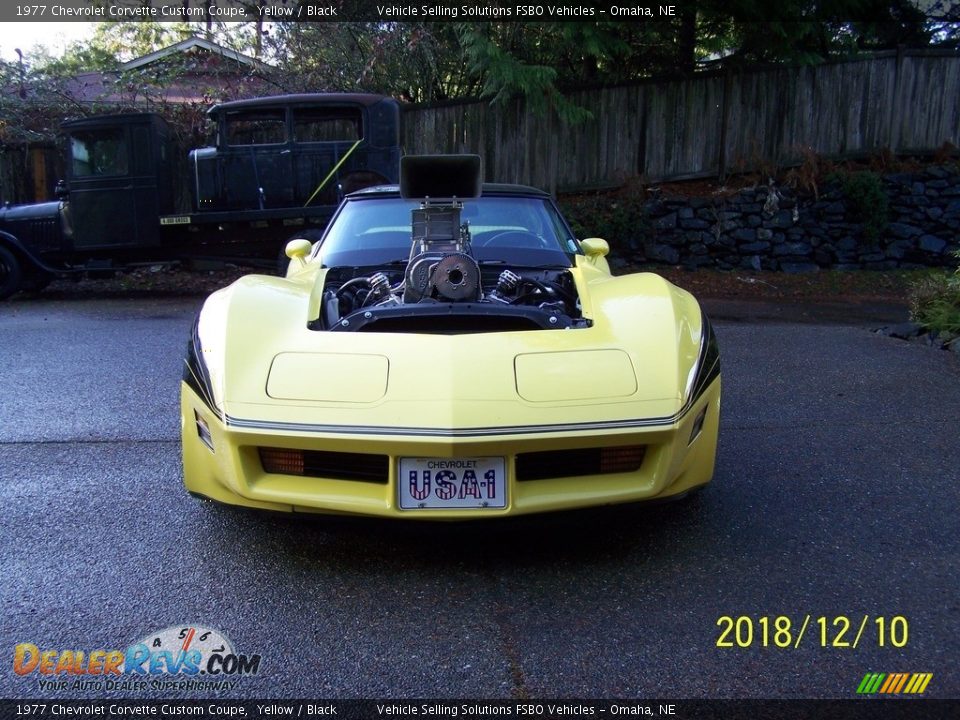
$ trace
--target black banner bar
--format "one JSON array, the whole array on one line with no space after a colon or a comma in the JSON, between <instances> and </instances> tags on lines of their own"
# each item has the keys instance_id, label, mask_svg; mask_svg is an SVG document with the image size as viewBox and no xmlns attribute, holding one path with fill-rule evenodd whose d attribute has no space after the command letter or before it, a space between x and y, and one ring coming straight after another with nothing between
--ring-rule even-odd
<instances>
[{"instance_id":1,"label":"black banner bar","mask_svg":"<svg viewBox=\"0 0 960 720\"><path fill-rule=\"evenodd\" d=\"M0 4L0 21L98 22L102 21L215 22L333 22L376 21L380 22L479 21L563 22L576 21L670 22L678 20L686 11L697 12L699 0L665 0L659 3L640 0L403 0L209 0L152 0L148 3L141 0L16 0ZM813 21L876 20L872 6L847 3L838 11L828 3L819 3L810 7L770 3L750 3L746 11L740 12L735 5L725 10L734 19L808 22ZM931 20L960 21L960 0L914 0L919 10Z\"/></svg>"},{"instance_id":2,"label":"black banner bar","mask_svg":"<svg viewBox=\"0 0 960 720\"><path fill-rule=\"evenodd\" d=\"M960 716L960 700L930 700L919 698L898 697L889 699L871 698L848 700L517 700L226 700L110 700L50 699L0 700L0 717L10 720L38 718L153 718L181 720L185 718L251 718L255 720L275 720L279 718L345 718L349 720L406 720L410 718L485 720L492 718L522 718L530 720L584 718L666 718L677 720L810 720L825 718L838 720L954 720Z\"/></svg>"}]
</instances>

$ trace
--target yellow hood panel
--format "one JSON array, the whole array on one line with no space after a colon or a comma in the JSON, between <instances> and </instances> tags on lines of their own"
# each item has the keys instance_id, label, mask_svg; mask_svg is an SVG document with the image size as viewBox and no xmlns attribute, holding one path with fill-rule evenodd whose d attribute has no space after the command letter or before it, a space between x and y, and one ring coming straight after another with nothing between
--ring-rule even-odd
<instances>
[{"instance_id":1,"label":"yellow hood panel","mask_svg":"<svg viewBox=\"0 0 960 720\"><path fill-rule=\"evenodd\" d=\"M283 279L250 275L208 299L199 329L216 405L226 416L274 423L345 427L504 428L671 417L682 407L688 374L698 354L701 330L699 309L692 297L653 274L613 277L582 264L572 270L585 313L594 322L590 328L445 335L309 330L308 323L320 309L309 299L317 277Z\"/></svg>"},{"instance_id":2,"label":"yellow hood panel","mask_svg":"<svg viewBox=\"0 0 960 720\"><path fill-rule=\"evenodd\" d=\"M278 354L272 362L267 382L267 395L276 399L313 401L318 402L352 402L367 403L377 401L385 395L387 388L389 364L387 358L381 355L289 352Z\"/></svg>"},{"instance_id":3,"label":"yellow hood panel","mask_svg":"<svg viewBox=\"0 0 960 720\"><path fill-rule=\"evenodd\" d=\"M629 397L637 391L636 377L629 356L621 350L610 349L522 354L515 358L516 385L518 394L526 400L533 402L549 402Z\"/></svg>"}]
</instances>

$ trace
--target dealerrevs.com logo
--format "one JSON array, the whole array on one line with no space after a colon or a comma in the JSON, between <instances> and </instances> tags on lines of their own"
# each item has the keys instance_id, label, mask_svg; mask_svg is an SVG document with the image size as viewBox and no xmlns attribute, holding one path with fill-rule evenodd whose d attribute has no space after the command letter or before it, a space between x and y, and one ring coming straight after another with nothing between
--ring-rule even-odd
<instances>
[{"instance_id":1,"label":"dealerrevs.com logo","mask_svg":"<svg viewBox=\"0 0 960 720\"><path fill-rule=\"evenodd\" d=\"M232 690L238 683L240 677L258 675L262 656L258 654L242 654L235 651L231 642L219 631L197 625L171 626L148 635L125 649L49 649L27 642L17 644L14 649L13 670L19 676L36 678L40 690L151 690L174 691L197 690Z\"/></svg>"}]
</instances>

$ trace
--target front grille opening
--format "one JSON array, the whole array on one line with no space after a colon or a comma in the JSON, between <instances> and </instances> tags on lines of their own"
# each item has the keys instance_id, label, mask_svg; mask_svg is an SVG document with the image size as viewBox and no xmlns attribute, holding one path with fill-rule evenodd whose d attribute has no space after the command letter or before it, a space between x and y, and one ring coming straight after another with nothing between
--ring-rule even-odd
<instances>
[{"instance_id":1,"label":"front grille opening","mask_svg":"<svg viewBox=\"0 0 960 720\"><path fill-rule=\"evenodd\" d=\"M632 472L638 471L643 463L646 447L642 445L521 453L516 456L516 476L519 481L538 480L543 479Z\"/></svg>"},{"instance_id":2,"label":"front grille opening","mask_svg":"<svg viewBox=\"0 0 960 720\"><path fill-rule=\"evenodd\" d=\"M261 464L265 472L273 474L292 475L384 484L388 483L389 467L389 456L385 455L262 447L258 449Z\"/></svg>"},{"instance_id":3,"label":"front grille opening","mask_svg":"<svg viewBox=\"0 0 960 720\"><path fill-rule=\"evenodd\" d=\"M515 316L487 315L477 315L444 316L432 315L384 318L363 326L360 330L369 332L396 333L436 334L452 335L538 330L542 327L529 318Z\"/></svg>"}]
</instances>

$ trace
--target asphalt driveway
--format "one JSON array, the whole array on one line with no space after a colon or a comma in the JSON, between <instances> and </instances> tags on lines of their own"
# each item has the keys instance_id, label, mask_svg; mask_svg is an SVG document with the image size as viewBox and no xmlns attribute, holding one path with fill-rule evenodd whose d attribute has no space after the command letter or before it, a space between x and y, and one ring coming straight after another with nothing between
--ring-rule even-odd
<instances>
[{"instance_id":1,"label":"asphalt driveway","mask_svg":"<svg viewBox=\"0 0 960 720\"><path fill-rule=\"evenodd\" d=\"M199 299L28 300L0 305L0 500L4 510L0 533L0 697L442 697L852 698L866 672L933 672L926 697L960 697L960 483L960 357L874 334L863 324L750 321L750 314L718 314L725 383L718 470L712 487L683 503L603 510L464 527L405 525L251 514L196 502L180 487L177 398L183 351ZM263 656L258 674L235 678L230 690L53 690L12 671L14 646L29 642L42 649L122 649L167 627L188 625L219 630L238 652Z\"/></svg>"}]
</instances>

